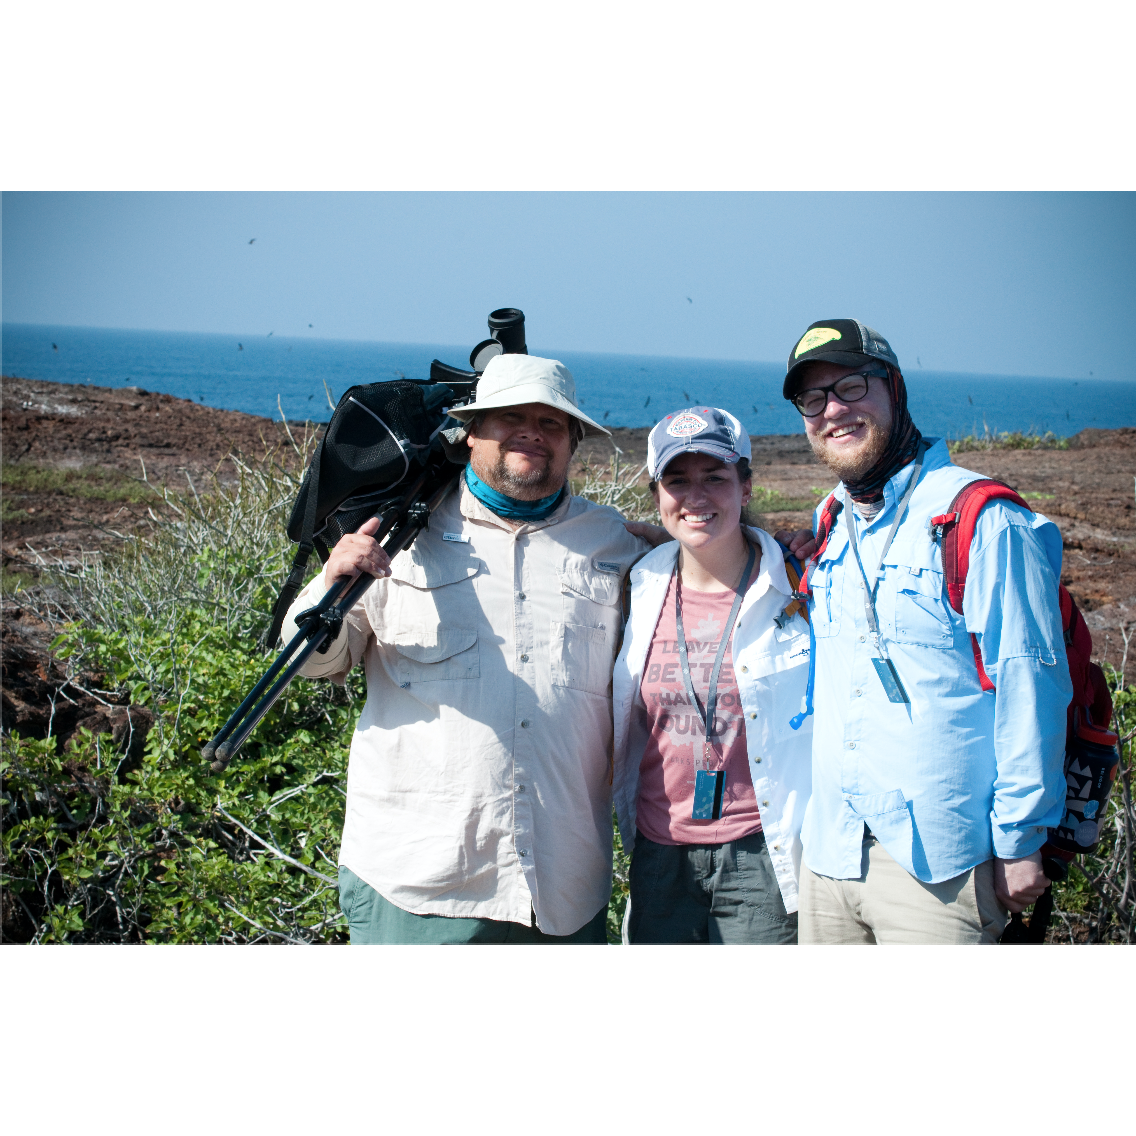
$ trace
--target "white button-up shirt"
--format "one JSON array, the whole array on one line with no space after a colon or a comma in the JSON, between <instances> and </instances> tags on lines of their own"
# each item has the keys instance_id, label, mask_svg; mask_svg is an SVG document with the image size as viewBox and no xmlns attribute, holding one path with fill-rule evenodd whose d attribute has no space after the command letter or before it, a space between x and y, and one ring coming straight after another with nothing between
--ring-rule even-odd
<instances>
[{"instance_id":1,"label":"white button-up shirt","mask_svg":"<svg viewBox=\"0 0 1136 1136\"><path fill-rule=\"evenodd\" d=\"M302 673L341 680L362 659L369 693L351 744L345 826L339 860L391 902L412 913L475 917L535 924L548 934L570 935L595 916L609 898L611 883L611 674L621 628L621 592L626 573L649 546L627 532L617 511L573 496L545 520L513 529L462 487L441 504L411 548L393 559L391 578L376 581L345 620L343 630L326 655L314 655ZM283 633L287 641L296 614L315 603L325 591L321 574L304 589L290 608Z\"/></svg>"}]
</instances>

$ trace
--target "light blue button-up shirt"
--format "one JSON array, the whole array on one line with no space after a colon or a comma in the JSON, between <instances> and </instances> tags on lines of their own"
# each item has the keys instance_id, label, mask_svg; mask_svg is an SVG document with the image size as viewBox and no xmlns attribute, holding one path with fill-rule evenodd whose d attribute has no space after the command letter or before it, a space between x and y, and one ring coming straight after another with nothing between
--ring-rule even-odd
<instances>
[{"instance_id":1,"label":"light blue button-up shirt","mask_svg":"<svg viewBox=\"0 0 1136 1136\"><path fill-rule=\"evenodd\" d=\"M856 511L842 484L835 493L845 504L824 553L809 573L816 652L813 788L802 831L804 862L816 873L838 878L859 878L865 823L892 857L918 879L935 884L989 859L1022 857L1037 850L1060 819L1065 796L1063 768L1067 708L1072 694L1057 600L1062 544L1055 524L1006 500L990 502L980 514L971 549L962 616L955 612L947 599L940 548L929 536L929 518L946 512L960 487L982 475L953 466L944 441L930 438L920 478L881 569L875 607L882 636L911 704L890 703L871 661L874 653L865 613L864 590L846 525L855 523L864 569L870 581L914 466L909 464L884 486L884 506L869 525ZM992 693L980 690L970 633L977 635L986 672L996 688Z\"/></svg>"}]
</instances>

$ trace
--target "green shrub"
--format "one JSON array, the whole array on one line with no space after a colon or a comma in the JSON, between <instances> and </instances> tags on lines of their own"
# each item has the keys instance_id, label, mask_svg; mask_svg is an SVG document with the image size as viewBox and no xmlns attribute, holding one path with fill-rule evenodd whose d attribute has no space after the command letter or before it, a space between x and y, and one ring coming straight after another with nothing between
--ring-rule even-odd
<instances>
[{"instance_id":1,"label":"green shrub","mask_svg":"<svg viewBox=\"0 0 1136 1136\"><path fill-rule=\"evenodd\" d=\"M821 496L826 495L827 491L812 490L814 496L797 498L787 497L779 491L758 485L753 487L751 507L763 514L791 511L795 512L806 511L810 513L815 509Z\"/></svg>"},{"instance_id":2,"label":"green shrub","mask_svg":"<svg viewBox=\"0 0 1136 1136\"><path fill-rule=\"evenodd\" d=\"M54 740L2 737L4 908L19 907L33 942L174 942L343 941L346 927L337 907L336 864L342 822L348 745L364 692L362 672L352 675L345 689L298 679L259 726L228 774L212 775L198 753L263 671L267 658L252 649L283 575L284 519L298 485L289 468L241 466L241 477L206 494L165 495L168 515L114 554L74 571L57 567L53 614L71 618L52 648L75 667L94 668L155 717L140 762L124 755L108 735L79 734L62 753Z\"/></svg>"},{"instance_id":3,"label":"green shrub","mask_svg":"<svg viewBox=\"0 0 1136 1136\"><path fill-rule=\"evenodd\" d=\"M1040 434L1033 431L993 432L984 424L983 434L972 434L956 439L947 439L949 452L953 454L978 451L1007 450L1029 450L1040 449L1067 450L1069 446L1068 439L1056 435L1050 431Z\"/></svg>"},{"instance_id":4,"label":"green shrub","mask_svg":"<svg viewBox=\"0 0 1136 1136\"><path fill-rule=\"evenodd\" d=\"M38 465L33 463L17 463L0 466L0 484L5 495L12 493L56 494L112 502L143 502L156 499L156 490L145 480L132 477L118 470L92 466L72 469Z\"/></svg>"}]
</instances>

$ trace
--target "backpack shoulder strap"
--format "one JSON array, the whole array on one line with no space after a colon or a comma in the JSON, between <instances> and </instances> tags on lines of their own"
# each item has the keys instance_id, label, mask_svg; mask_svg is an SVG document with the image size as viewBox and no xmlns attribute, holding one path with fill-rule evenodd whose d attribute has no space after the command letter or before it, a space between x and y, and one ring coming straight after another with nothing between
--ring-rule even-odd
<instances>
[{"instance_id":1,"label":"backpack shoulder strap","mask_svg":"<svg viewBox=\"0 0 1136 1136\"><path fill-rule=\"evenodd\" d=\"M808 596L808 572L811 565L817 562L825 550L836 524L837 519L844 506L843 502L837 501L834 494L830 494L825 502L818 519L816 535L817 547L813 555L800 573L799 582L797 591L799 596Z\"/></svg>"},{"instance_id":2,"label":"backpack shoulder strap","mask_svg":"<svg viewBox=\"0 0 1136 1136\"><path fill-rule=\"evenodd\" d=\"M818 559L825 549L835 526L837 518L844 507L844 503L836 500L835 494L830 494L824 503L818 523L817 535L818 547L813 559Z\"/></svg>"},{"instance_id":3,"label":"backpack shoulder strap","mask_svg":"<svg viewBox=\"0 0 1136 1136\"><path fill-rule=\"evenodd\" d=\"M956 612L962 613L966 578L969 567L969 554L979 513L988 502L995 499L1007 499L1029 510L1029 506L1012 487L993 479L980 479L968 483L958 492L946 513L930 518L931 537L941 543L943 567L950 603Z\"/></svg>"},{"instance_id":4,"label":"backpack shoulder strap","mask_svg":"<svg viewBox=\"0 0 1136 1136\"><path fill-rule=\"evenodd\" d=\"M957 493L947 512L931 518L929 525L932 539L940 542L944 575L949 600L955 612L962 614L970 550L979 513L990 500L1007 499L1028 509L1028 505L1014 489L994 479L978 479L967 484ZM985 671L977 638L972 632L971 642L980 684L982 691L992 691L996 688Z\"/></svg>"},{"instance_id":5,"label":"backpack shoulder strap","mask_svg":"<svg viewBox=\"0 0 1136 1136\"><path fill-rule=\"evenodd\" d=\"M783 554L786 575L794 598L784 609L782 614L789 617L799 612L808 623L809 619L807 605L801 602L800 597L801 582L806 570L800 560L790 552L787 546L782 543L778 542Z\"/></svg>"},{"instance_id":6,"label":"backpack shoulder strap","mask_svg":"<svg viewBox=\"0 0 1136 1136\"><path fill-rule=\"evenodd\" d=\"M313 539L316 521L321 459L327 432L320 440L306 474L302 489L306 489L307 494L305 503L303 525L297 549L288 576L274 605L269 629L264 634L257 644L260 650L273 649L278 641L285 616L296 596L302 588L307 562L316 543Z\"/></svg>"}]
</instances>

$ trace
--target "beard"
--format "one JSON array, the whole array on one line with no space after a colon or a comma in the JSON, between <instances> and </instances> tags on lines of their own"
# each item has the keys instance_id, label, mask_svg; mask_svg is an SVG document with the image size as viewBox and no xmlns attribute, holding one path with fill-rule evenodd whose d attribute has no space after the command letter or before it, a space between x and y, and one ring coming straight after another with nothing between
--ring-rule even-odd
<instances>
[{"instance_id":1,"label":"beard","mask_svg":"<svg viewBox=\"0 0 1136 1136\"><path fill-rule=\"evenodd\" d=\"M524 473L518 473L507 465L507 451L500 451L495 462L484 470L474 468L479 477L495 491L522 500L538 500L557 491L560 486L552 484L552 457L546 457L541 465Z\"/></svg>"},{"instance_id":2,"label":"beard","mask_svg":"<svg viewBox=\"0 0 1136 1136\"><path fill-rule=\"evenodd\" d=\"M844 453L828 443L826 438L810 436L808 440L815 455L824 465L844 482L856 482L863 478L882 457L888 446L891 425L890 421L884 426L873 420L868 420L866 437L854 452Z\"/></svg>"}]
</instances>

